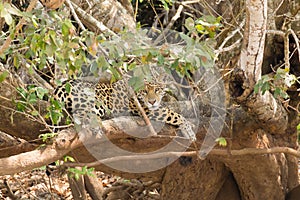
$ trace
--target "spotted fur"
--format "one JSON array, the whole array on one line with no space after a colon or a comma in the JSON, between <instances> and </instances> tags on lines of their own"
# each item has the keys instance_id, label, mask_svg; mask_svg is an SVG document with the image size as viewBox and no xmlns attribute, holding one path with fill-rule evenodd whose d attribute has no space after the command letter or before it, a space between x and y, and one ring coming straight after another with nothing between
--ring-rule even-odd
<instances>
[{"instance_id":1,"label":"spotted fur","mask_svg":"<svg viewBox=\"0 0 300 200\"><path fill-rule=\"evenodd\" d=\"M97 84L86 82L75 80L77 81L70 81L65 83L54 91L54 95L56 99L64 103L67 110L71 113L85 113L88 111L93 113L102 119L116 117L116 116L133 115L141 116L141 112L136 105L128 89L128 86L124 80L120 80L114 83L97 83ZM162 106L161 102L164 95L165 88L163 85L155 83L145 83L145 88L136 94L137 97L141 106L144 110L149 119L162 122L179 127L183 135L193 140L196 139L190 123L181 115L166 107ZM69 86L69 91L65 88Z\"/></svg>"}]
</instances>

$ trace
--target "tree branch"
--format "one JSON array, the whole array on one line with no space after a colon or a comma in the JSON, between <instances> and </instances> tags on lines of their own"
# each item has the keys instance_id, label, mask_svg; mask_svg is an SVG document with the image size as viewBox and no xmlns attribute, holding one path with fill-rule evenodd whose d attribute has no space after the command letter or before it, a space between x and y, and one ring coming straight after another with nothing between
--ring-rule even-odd
<instances>
[{"instance_id":1,"label":"tree branch","mask_svg":"<svg viewBox=\"0 0 300 200\"><path fill-rule=\"evenodd\" d=\"M240 68L244 73L246 80L243 85L245 89L244 94L240 98L244 99L252 93L255 84L261 77L261 71L263 59L263 54L264 50L267 20L267 0L246 0L246 22L244 36L243 47L241 52L240 61Z\"/></svg>"},{"instance_id":2,"label":"tree branch","mask_svg":"<svg viewBox=\"0 0 300 200\"><path fill-rule=\"evenodd\" d=\"M111 33L120 31L126 28L131 31L135 31L135 22L132 15L126 11L128 10L119 2L111 0L101 1L97 0L87 1L82 1L74 0L71 2L74 8L84 25L93 31L109 32ZM85 10L81 9L83 8L88 8Z\"/></svg>"},{"instance_id":3,"label":"tree branch","mask_svg":"<svg viewBox=\"0 0 300 200\"><path fill-rule=\"evenodd\" d=\"M267 19L267 0L246 0L246 21L243 45L240 58L240 69L242 70L243 74L241 78L243 81L242 86L244 90L242 94L236 100L246 107L250 114L259 119L263 126L267 131L279 133L279 134L284 133L287 127L288 119L287 113L283 106L273 97L271 93L267 91L263 96L260 91L257 95L253 91L255 85L259 79L261 79L263 56L265 43Z\"/></svg>"},{"instance_id":4,"label":"tree branch","mask_svg":"<svg viewBox=\"0 0 300 200\"><path fill-rule=\"evenodd\" d=\"M70 129L67 129L60 132L58 137L54 141L53 145L49 145L45 148L41 148L36 150L0 159L0 175L14 174L19 172L28 170L42 166L55 161L59 159L73 149L81 145L81 141L77 138L74 130Z\"/></svg>"},{"instance_id":5,"label":"tree branch","mask_svg":"<svg viewBox=\"0 0 300 200\"><path fill-rule=\"evenodd\" d=\"M112 157L89 163L65 163L64 166L71 167L75 167L77 166L82 167L86 166L89 167L93 167L110 163L114 162L125 161L135 161L152 160L160 158L169 158L174 157L178 158L182 156L197 156L199 152L195 151L190 151L188 152L171 152L155 153L148 155L138 155L122 156L118 156ZM230 151L222 149L213 149L209 154L209 155L214 156L235 156L254 155L271 154L280 153L284 153L300 158L300 152L294 149L286 147L273 147L275 148L265 149L250 148L246 148L239 150L230 150Z\"/></svg>"}]
</instances>

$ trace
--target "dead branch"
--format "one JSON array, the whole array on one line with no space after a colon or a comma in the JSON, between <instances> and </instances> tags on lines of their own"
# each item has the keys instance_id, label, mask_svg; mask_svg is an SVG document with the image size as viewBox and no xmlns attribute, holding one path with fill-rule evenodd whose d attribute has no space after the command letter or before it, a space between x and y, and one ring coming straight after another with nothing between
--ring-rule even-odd
<instances>
[{"instance_id":1,"label":"dead branch","mask_svg":"<svg viewBox=\"0 0 300 200\"><path fill-rule=\"evenodd\" d=\"M80 1L76 0L71 2L73 7L83 24L91 30L97 32L97 31L113 33L114 32L118 32L126 28L131 31L135 31L135 22L131 13L128 13L126 7L119 2L110 0L106 1L101 1L97 0L91 1Z\"/></svg>"},{"instance_id":2,"label":"dead branch","mask_svg":"<svg viewBox=\"0 0 300 200\"><path fill-rule=\"evenodd\" d=\"M71 1L70 0L66 0L67 6L69 7L72 14L74 18L78 24L79 26L82 30L86 30L86 29L82 23L77 15L75 10L73 6Z\"/></svg>"},{"instance_id":3,"label":"dead branch","mask_svg":"<svg viewBox=\"0 0 300 200\"><path fill-rule=\"evenodd\" d=\"M33 144L26 141L24 141L19 144L0 149L0 158L9 157L7 156L15 155L29 151L36 149L38 147L37 144Z\"/></svg>"},{"instance_id":4,"label":"dead branch","mask_svg":"<svg viewBox=\"0 0 300 200\"><path fill-rule=\"evenodd\" d=\"M160 42L161 42L161 41L168 31L171 30L172 27L177 20L180 16L183 10L183 6L181 4L177 10L176 14L172 17L170 22L167 26L163 31L162 34L159 35L153 43L156 45L157 44Z\"/></svg>"},{"instance_id":5,"label":"dead branch","mask_svg":"<svg viewBox=\"0 0 300 200\"><path fill-rule=\"evenodd\" d=\"M91 15L83 10L82 8L75 4L76 3L71 2L71 4L76 12L77 12L78 16L84 21L89 24L92 24L93 27L95 27L99 30L96 31L99 31L103 33L108 33L112 35L114 35L116 34L112 31L106 26L101 22L96 19ZM90 25L86 25L87 27L92 26Z\"/></svg>"},{"instance_id":6,"label":"dead branch","mask_svg":"<svg viewBox=\"0 0 300 200\"><path fill-rule=\"evenodd\" d=\"M5 178L4 182L4 186L6 187L8 195L8 197L12 199L13 200L17 200L18 199L16 195L15 195L11 189L11 188L7 180Z\"/></svg>"},{"instance_id":7,"label":"dead branch","mask_svg":"<svg viewBox=\"0 0 300 200\"><path fill-rule=\"evenodd\" d=\"M59 136L55 139L53 145L49 145L44 148L39 148L39 149L9 157L0 159L0 175L7 175L16 173L28 170L42 166L55 161L59 159L73 149L81 145L81 143L76 136L75 132L71 129L67 129L60 132Z\"/></svg>"}]
</instances>

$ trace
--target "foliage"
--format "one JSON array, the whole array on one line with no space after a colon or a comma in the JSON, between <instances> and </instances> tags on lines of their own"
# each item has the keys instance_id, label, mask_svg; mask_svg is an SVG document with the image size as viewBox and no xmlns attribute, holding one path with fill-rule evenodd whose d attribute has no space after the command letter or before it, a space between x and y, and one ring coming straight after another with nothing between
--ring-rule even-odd
<instances>
[{"instance_id":1,"label":"foliage","mask_svg":"<svg viewBox=\"0 0 300 200\"><path fill-rule=\"evenodd\" d=\"M16 52L13 56L14 66L19 69L21 62L25 60L31 70L44 70L51 67L51 65L56 64L59 66L66 66L66 73L71 76L76 74L76 70L80 70L80 66L86 62L85 49L79 44L88 38L84 37L80 37L75 34L75 28L69 19L64 17L63 13L52 12L48 13L40 13L43 11L36 11L26 20L31 23L27 25L25 29L25 34L19 35L17 39L21 42L17 45L12 47Z\"/></svg>"},{"instance_id":2,"label":"foliage","mask_svg":"<svg viewBox=\"0 0 300 200\"><path fill-rule=\"evenodd\" d=\"M289 88L298 81L296 76L292 74L290 74L288 70L280 68L278 68L275 75L273 77L269 75L265 75L261 77L261 78L257 83L254 88L254 92L257 93L261 91L263 95L264 95L266 91L271 91L273 94L275 98L280 98L278 97L285 99L289 98L289 95L287 93L288 88Z\"/></svg>"},{"instance_id":3,"label":"foliage","mask_svg":"<svg viewBox=\"0 0 300 200\"><path fill-rule=\"evenodd\" d=\"M53 138L57 136L57 133L44 133L46 134L41 134L40 133L39 138L41 138L43 142L47 142L48 140Z\"/></svg>"},{"instance_id":4,"label":"foliage","mask_svg":"<svg viewBox=\"0 0 300 200\"><path fill-rule=\"evenodd\" d=\"M48 90L41 87L39 87L32 85L30 85L26 88L24 88L18 87L17 90L18 93L21 98L20 100L15 100L16 107L18 111L24 112L25 111L33 116L38 116L39 114L38 109L37 111L33 105L37 103L38 100L42 100L46 97L48 97L49 90L48 92Z\"/></svg>"},{"instance_id":5,"label":"foliage","mask_svg":"<svg viewBox=\"0 0 300 200\"><path fill-rule=\"evenodd\" d=\"M221 20L223 18L219 17L215 17L210 15L205 15L195 20L192 18L187 18L185 22L185 26L191 34L196 35L200 34L206 36L204 35L208 35L210 38L214 38L216 34L222 27Z\"/></svg>"},{"instance_id":6,"label":"foliage","mask_svg":"<svg viewBox=\"0 0 300 200\"><path fill-rule=\"evenodd\" d=\"M211 28L219 26L220 19L207 17L199 19L194 22L194 28L189 25L190 31L188 34L180 33L176 33L179 40L186 45L173 44L155 45L153 41L158 38L149 38L147 34L148 30L138 29L136 34L125 31L116 36L111 36L103 34L98 35L89 31L83 31L77 32L76 28L65 12L53 11L34 10L32 13L22 13L26 20L27 24L23 29L22 34L18 34L13 43L2 57L5 62L11 61L15 69L26 68L29 75L38 74L47 82L51 82L57 85L61 84L61 80L54 80L55 68L60 70L60 73L65 74L71 79L80 77L83 73L98 75L98 71L105 71L110 73L112 82L122 78L124 73L133 75L129 80L129 84L135 90L143 89L144 84L144 80L152 81L151 70L152 63L157 63L157 66L167 73L169 73L173 70L177 71L180 76L188 76L201 67L209 68L213 67L215 59L211 42L201 40L202 35L196 35L192 32L198 30L200 25L204 27L202 33L212 35L218 28ZM17 110L21 112L25 112L37 118L43 118L51 120L52 124L57 125L63 116L63 111L64 105L52 98L48 90L41 86L33 83L25 88L17 88L18 93L20 94L21 100L15 101ZM50 103L45 116L41 116L34 106L39 100L48 100ZM105 53L99 53L98 45L100 45ZM162 1L163 4L171 5L172 1ZM5 78L6 74L0 74L0 81ZM207 24L202 22L206 20ZM180 52L176 52L179 48Z\"/></svg>"},{"instance_id":7,"label":"foliage","mask_svg":"<svg viewBox=\"0 0 300 200\"><path fill-rule=\"evenodd\" d=\"M14 25L14 21L13 16L22 16L22 13L17 9L10 4L6 2L2 3L0 3L0 16L2 19L3 17L5 21L9 26L13 26Z\"/></svg>"},{"instance_id":8,"label":"foliage","mask_svg":"<svg viewBox=\"0 0 300 200\"><path fill-rule=\"evenodd\" d=\"M68 170L69 174L67 174L71 177L73 177L77 180L79 179L81 175L87 175L93 177L94 177L93 170L94 172L94 168L89 168L85 166L81 168L68 168Z\"/></svg>"}]
</instances>

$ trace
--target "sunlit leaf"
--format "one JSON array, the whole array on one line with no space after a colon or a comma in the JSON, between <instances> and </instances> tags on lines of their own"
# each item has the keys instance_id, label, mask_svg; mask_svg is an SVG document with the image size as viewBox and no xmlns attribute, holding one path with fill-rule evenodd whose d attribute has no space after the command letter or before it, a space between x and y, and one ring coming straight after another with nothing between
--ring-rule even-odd
<instances>
[{"instance_id":1,"label":"sunlit leaf","mask_svg":"<svg viewBox=\"0 0 300 200\"><path fill-rule=\"evenodd\" d=\"M5 9L3 9L0 14L0 16L4 18L6 23L6 24L11 25L12 25L13 21L13 19L10 13Z\"/></svg>"},{"instance_id":2,"label":"sunlit leaf","mask_svg":"<svg viewBox=\"0 0 300 200\"><path fill-rule=\"evenodd\" d=\"M227 146L227 142L225 138L224 137L220 137L216 139L216 143L217 142L219 146L223 146L223 147Z\"/></svg>"},{"instance_id":3,"label":"sunlit leaf","mask_svg":"<svg viewBox=\"0 0 300 200\"><path fill-rule=\"evenodd\" d=\"M8 3L4 3L4 8L7 12L11 14L11 15L22 16L21 10L20 12L16 7L15 7Z\"/></svg>"},{"instance_id":4,"label":"sunlit leaf","mask_svg":"<svg viewBox=\"0 0 300 200\"><path fill-rule=\"evenodd\" d=\"M7 71L3 71L0 75L0 83L4 81L9 74L9 72Z\"/></svg>"},{"instance_id":5,"label":"sunlit leaf","mask_svg":"<svg viewBox=\"0 0 300 200\"><path fill-rule=\"evenodd\" d=\"M64 162L75 162L75 159L73 157L69 156L64 156Z\"/></svg>"}]
</instances>

